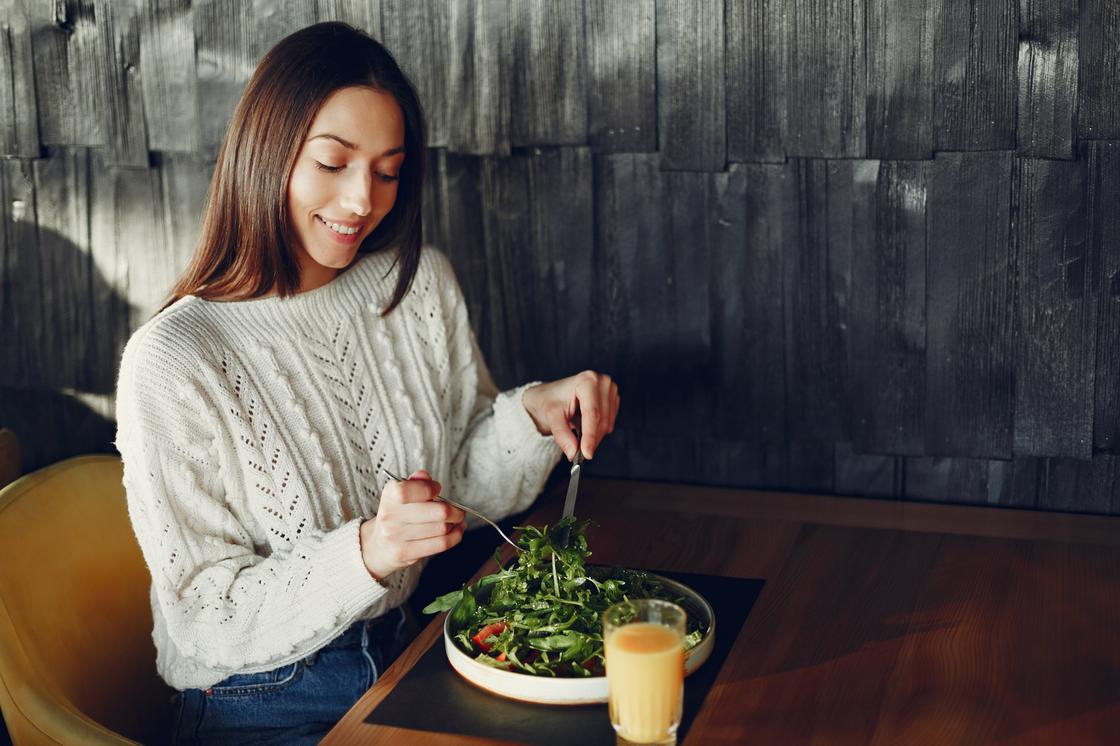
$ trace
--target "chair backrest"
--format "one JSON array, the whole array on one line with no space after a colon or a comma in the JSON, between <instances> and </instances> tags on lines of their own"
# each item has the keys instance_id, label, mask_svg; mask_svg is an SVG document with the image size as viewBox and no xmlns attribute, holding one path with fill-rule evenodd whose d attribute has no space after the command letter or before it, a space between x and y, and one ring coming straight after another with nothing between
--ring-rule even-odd
<instances>
[{"instance_id":1,"label":"chair backrest","mask_svg":"<svg viewBox=\"0 0 1120 746\"><path fill-rule=\"evenodd\" d=\"M157 676L149 599L150 578L128 519L119 458L108 456L85 456L66 460L20 478L0 491L0 704L14 743L123 743L129 738L145 743L158 742L169 717L171 689Z\"/></svg>"}]
</instances>

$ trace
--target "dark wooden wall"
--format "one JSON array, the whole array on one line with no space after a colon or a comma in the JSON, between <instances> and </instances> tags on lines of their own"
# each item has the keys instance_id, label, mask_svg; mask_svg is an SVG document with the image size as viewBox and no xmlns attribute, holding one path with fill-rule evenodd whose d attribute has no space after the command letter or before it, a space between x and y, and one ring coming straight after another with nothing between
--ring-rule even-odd
<instances>
[{"instance_id":1,"label":"dark wooden wall","mask_svg":"<svg viewBox=\"0 0 1120 746\"><path fill-rule=\"evenodd\" d=\"M622 384L624 415L589 474L1120 514L1120 4L1110 0L540 0L427 0L0 2L0 345L0 419L24 437L27 468L109 445L115 365L124 339L150 314L191 251L214 157L233 106L257 59L281 36L315 20L347 19L384 40L417 84L430 117L432 155L425 218L429 238L452 256L469 300L479 338L500 384L559 376L588 366L612 372Z\"/></svg>"}]
</instances>

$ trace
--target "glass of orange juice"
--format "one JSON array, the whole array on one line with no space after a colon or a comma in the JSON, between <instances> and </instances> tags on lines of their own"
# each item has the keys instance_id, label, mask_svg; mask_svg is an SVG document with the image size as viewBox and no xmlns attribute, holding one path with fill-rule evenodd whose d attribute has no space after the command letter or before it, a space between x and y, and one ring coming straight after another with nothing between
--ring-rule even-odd
<instances>
[{"instance_id":1,"label":"glass of orange juice","mask_svg":"<svg viewBox=\"0 0 1120 746\"><path fill-rule=\"evenodd\" d=\"M605 663L608 682L610 719L620 742L639 744L674 744L683 706L684 643L687 614L681 607L671 602L649 599L624 601L612 606L603 613Z\"/></svg>"}]
</instances>

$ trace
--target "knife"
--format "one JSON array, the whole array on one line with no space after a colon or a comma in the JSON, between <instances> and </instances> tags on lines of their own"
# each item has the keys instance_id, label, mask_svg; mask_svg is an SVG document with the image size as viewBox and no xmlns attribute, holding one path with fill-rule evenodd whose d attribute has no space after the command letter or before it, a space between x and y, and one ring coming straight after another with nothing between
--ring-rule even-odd
<instances>
[{"instance_id":1,"label":"knife","mask_svg":"<svg viewBox=\"0 0 1120 746\"><path fill-rule=\"evenodd\" d=\"M577 449L577 455L573 458L570 473L570 478L561 518L568 518L574 515L574 511L578 490L582 465L584 461L581 451ZM566 548L570 538L571 525L562 528L559 538L559 546Z\"/></svg>"}]
</instances>

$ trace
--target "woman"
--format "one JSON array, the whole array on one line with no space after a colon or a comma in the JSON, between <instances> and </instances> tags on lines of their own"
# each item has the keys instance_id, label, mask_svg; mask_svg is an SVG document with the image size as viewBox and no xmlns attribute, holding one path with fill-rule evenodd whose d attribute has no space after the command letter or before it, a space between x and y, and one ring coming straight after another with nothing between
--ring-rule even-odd
<instances>
[{"instance_id":1,"label":"woman","mask_svg":"<svg viewBox=\"0 0 1120 746\"><path fill-rule=\"evenodd\" d=\"M179 693L176 738L181 742L314 742L373 684L402 643L403 603L416 585L422 559L455 546L463 536L464 514L434 498L442 491L495 517L527 508L563 452L591 457L619 410L617 388L608 376L587 372L558 381L497 393L472 336L463 299L447 259L419 245L424 124L417 96L386 49L366 35L340 23L311 26L282 40L260 62L237 107L217 163L198 249L163 310L133 335L124 352L118 386L118 436L131 519L152 576L152 601L159 672ZM578 443L572 420L579 410L583 428ZM387 472L412 475L403 483L387 478Z\"/></svg>"}]
</instances>

